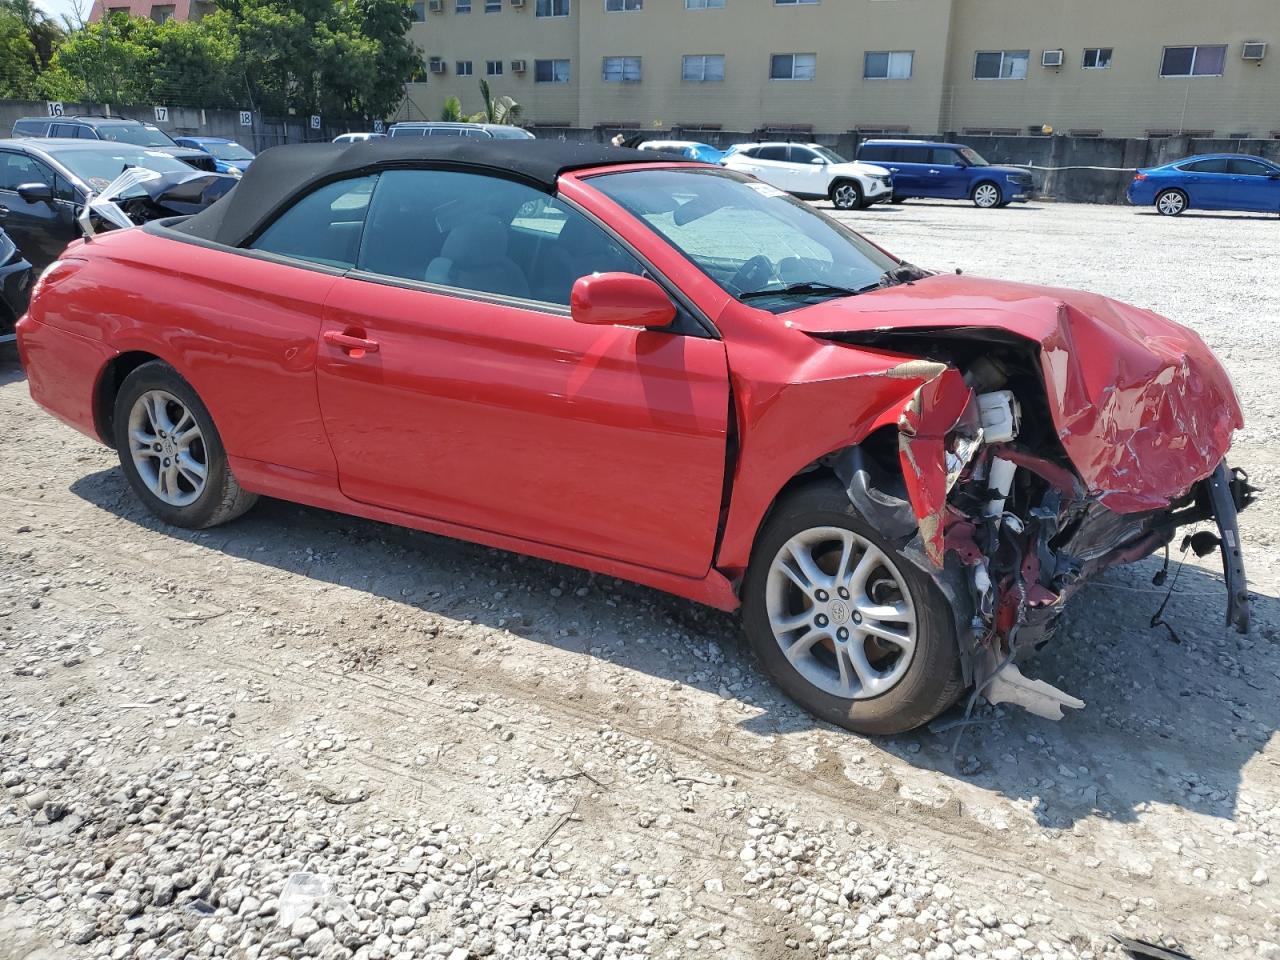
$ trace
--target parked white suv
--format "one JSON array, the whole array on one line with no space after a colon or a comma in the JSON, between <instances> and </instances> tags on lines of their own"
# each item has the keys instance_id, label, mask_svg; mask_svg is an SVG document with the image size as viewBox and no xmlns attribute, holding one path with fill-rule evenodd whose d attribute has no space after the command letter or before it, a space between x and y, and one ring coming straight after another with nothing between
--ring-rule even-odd
<instances>
[{"instance_id":1,"label":"parked white suv","mask_svg":"<svg viewBox=\"0 0 1280 960\"><path fill-rule=\"evenodd\" d=\"M722 165L754 176L762 181L803 199L828 199L839 209L846 210L863 208L876 203L891 201L893 194L892 176L886 168L856 161L848 161L828 148L814 143L761 142L734 146L721 161Z\"/></svg>"}]
</instances>

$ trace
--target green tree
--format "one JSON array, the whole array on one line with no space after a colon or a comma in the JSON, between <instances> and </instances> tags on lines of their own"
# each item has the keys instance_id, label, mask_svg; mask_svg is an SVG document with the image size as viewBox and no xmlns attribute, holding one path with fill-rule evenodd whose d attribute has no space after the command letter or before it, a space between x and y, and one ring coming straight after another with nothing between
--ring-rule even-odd
<instances>
[{"instance_id":1,"label":"green tree","mask_svg":"<svg viewBox=\"0 0 1280 960\"><path fill-rule=\"evenodd\" d=\"M239 45L230 16L223 12L216 12L196 21L168 21L156 31L153 38L154 54L150 99L167 104L217 108L238 106L243 100L244 92L239 69Z\"/></svg>"},{"instance_id":2,"label":"green tree","mask_svg":"<svg viewBox=\"0 0 1280 960\"><path fill-rule=\"evenodd\" d=\"M12 16L21 23L32 46L32 66L37 72L48 67L53 55L65 36L62 26L55 20L51 18L31 0L0 0L0 13Z\"/></svg>"},{"instance_id":3,"label":"green tree","mask_svg":"<svg viewBox=\"0 0 1280 960\"><path fill-rule=\"evenodd\" d=\"M8 98L27 99L36 95L37 85L37 73L35 65L36 51L22 22L10 13L0 11L0 96Z\"/></svg>"},{"instance_id":4,"label":"green tree","mask_svg":"<svg viewBox=\"0 0 1280 960\"><path fill-rule=\"evenodd\" d=\"M457 96L449 96L445 101L442 110L440 120L448 122L460 122L466 119L463 113L461 102Z\"/></svg>"},{"instance_id":5,"label":"green tree","mask_svg":"<svg viewBox=\"0 0 1280 960\"><path fill-rule=\"evenodd\" d=\"M76 87L75 93L67 99L83 99L104 103L143 103L151 99L152 69L156 56L156 33L160 28L147 18L108 17L101 22L89 24L68 36L54 55L52 66L62 80Z\"/></svg>"}]
</instances>

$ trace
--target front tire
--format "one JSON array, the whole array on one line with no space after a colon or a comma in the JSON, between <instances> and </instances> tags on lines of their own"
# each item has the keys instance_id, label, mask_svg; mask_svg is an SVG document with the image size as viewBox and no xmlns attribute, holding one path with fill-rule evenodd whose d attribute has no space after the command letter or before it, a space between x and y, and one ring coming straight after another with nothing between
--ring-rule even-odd
<instances>
[{"instance_id":1,"label":"front tire","mask_svg":"<svg viewBox=\"0 0 1280 960\"><path fill-rule=\"evenodd\" d=\"M861 186L856 181L848 180L841 180L833 184L830 193L831 202L838 210L848 210L861 209L864 205L864 196Z\"/></svg>"},{"instance_id":2,"label":"front tire","mask_svg":"<svg viewBox=\"0 0 1280 960\"><path fill-rule=\"evenodd\" d=\"M1187 195L1182 191L1177 189L1168 189L1159 193L1155 200L1155 207L1160 214L1166 216L1180 216L1189 206Z\"/></svg>"},{"instance_id":3,"label":"front tire","mask_svg":"<svg viewBox=\"0 0 1280 960\"><path fill-rule=\"evenodd\" d=\"M113 419L114 441L125 477L149 511L174 526L197 529L224 523L244 513L257 501L257 495L243 490L232 473L219 435L209 412L194 389L172 367L158 360L137 367L126 377L115 399Z\"/></svg>"},{"instance_id":4,"label":"front tire","mask_svg":"<svg viewBox=\"0 0 1280 960\"><path fill-rule=\"evenodd\" d=\"M776 507L757 539L743 588L743 620L748 640L767 671L790 698L819 718L862 734L897 734L929 722L956 701L963 689L955 630L946 599L934 582L858 514L838 484L827 481L808 485L785 497Z\"/></svg>"},{"instance_id":5,"label":"front tire","mask_svg":"<svg viewBox=\"0 0 1280 960\"><path fill-rule=\"evenodd\" d=\"M999 207L1003 205L1003 197L1001 189L997 184L990 182L982 182L975 186L971 194L971 199L975 206L984 209L990 209Z\"/></svg>"}]
</instances>

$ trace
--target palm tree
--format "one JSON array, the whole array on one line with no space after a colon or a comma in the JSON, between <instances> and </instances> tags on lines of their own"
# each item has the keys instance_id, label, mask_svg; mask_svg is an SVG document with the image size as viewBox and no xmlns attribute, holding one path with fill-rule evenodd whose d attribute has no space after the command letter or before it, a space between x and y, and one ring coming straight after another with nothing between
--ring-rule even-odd
<instances>
[{"instance_id":1,"label":"palm tree","mask_svg":"<svg viewBox=\"0 0 1280 960\"><path fill-rule=\"evenodd\" d=\"M445 100L441 115L441 120L449 122L460 122L466 119L463 114L460 99L455 96L450 96Z\"/></svg>"},{"instance_id":2,"label":"palm tree","mask_svg":"<svg viewBox=\"0 0 1280 960\"><path fill-rule=\"evenodd\" d=\"M33 0L0 0L0 12L6 13L16 18L22 23L35 50L39 62L32 64L38 71L48 66L54 52L65 36L63 28L35 4Z\"/></svg>"},{"instance_id":3,"label":"palm tree","mask_svg":"<svg viewBox=\"0 0 1280 960\"><path fill-rule=\"evenodd\" d=\"M512 97L508 96L493 97L487 80L482 78L479 83L484 109L471 117L472 122L485 122L495 124L512 124L520 117L522 108Z\"/></svg>"}]
</instances>

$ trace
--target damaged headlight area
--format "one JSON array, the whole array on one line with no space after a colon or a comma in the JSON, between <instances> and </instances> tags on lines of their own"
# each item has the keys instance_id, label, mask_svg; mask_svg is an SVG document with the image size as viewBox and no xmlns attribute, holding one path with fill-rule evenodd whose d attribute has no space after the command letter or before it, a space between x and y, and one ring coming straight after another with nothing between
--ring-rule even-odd
<instances>
[{"instance_id":1,"label":"damaged headlight area","mask_svg":"<svg viewBox=\"0 0 1280 960\"><path fill-rule=\"evenodd\" d=\"M1055 421L1033 350L1007 343L957 349L955 344L933 345L924 355L940 364L936 375L916 389L896 424L901 478L864 450L852 449L831 463L860 512L901 544L903 553L934 579L951 603L967 681L992 702L1013 702L1045 718L1060 719L1063 707L1083 708L1083 702L1041 681L1025 678L1017 664L1050 640L1068 599L1085 583L1113 566L1138 560L1167 547L1182 526L1215 519L1219 534L1201 533L1187 543L1202 553L1221 546L1228 596L1227 622L1243 632L1248 628L1247 592L1236 524L1236 512L1251 502L1253 491L1244 475L1221 464L1164 507L1122 514L1104 504L1105 491L1090 490L1066 452L1061 428ZM906 353L900 336L890 349ZM1117 432L1115 443L1130 442Z\"/></svg>"}]
</instances>

